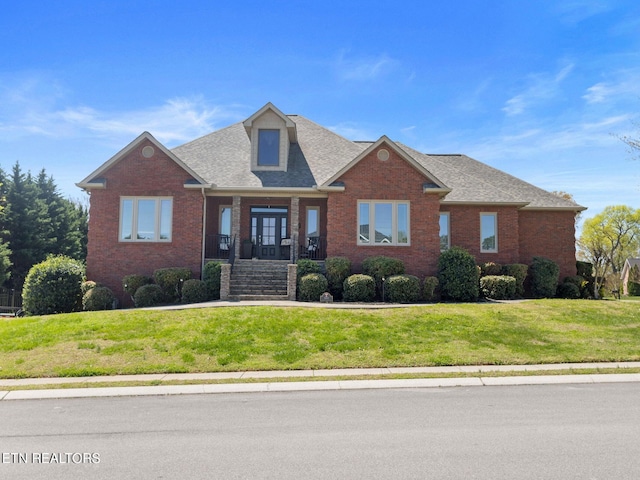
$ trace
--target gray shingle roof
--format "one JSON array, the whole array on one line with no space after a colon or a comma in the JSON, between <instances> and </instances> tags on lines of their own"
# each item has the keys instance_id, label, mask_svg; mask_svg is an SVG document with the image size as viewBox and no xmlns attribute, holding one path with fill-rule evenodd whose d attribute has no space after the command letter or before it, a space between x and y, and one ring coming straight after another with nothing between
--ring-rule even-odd
<instances>
[{"instance_id":1,"label":"gray shingle roof","mask_svg":"<svg viewBox=\"0 0 640 480\"><path fill-rule=\"evenodd\" d=\"M287 115L296 124L298 143L290 146L287 172L251 172L251 147L249 138L241 122L212 133L173 149L173 153L205 180L219 188L271 188L275 187L308 188L323 184L374 143L351 141L301 116ZM452 190L444 199L442 203L494 203L527 204L526 208L583 209L576 204L464 155L442 155L424 154L402 144L396 145Z\"/></svg>"}]
</instances>

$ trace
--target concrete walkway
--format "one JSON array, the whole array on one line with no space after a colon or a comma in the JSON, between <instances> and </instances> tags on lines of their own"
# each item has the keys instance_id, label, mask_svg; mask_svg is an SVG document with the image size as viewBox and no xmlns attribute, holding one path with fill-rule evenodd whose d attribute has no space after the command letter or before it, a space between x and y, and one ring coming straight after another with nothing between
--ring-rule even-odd
<instances>
[{"instance_id":1,"label":"concrete walkway","mask_svg":"<svg viewBox=\"0 0 640 480\"><path fill-rule=\"evenodd\" d=\"M275 392L365 389L398 388L423 388L469 386L523 385L630 382L640 382L640 373L623 373L629 368L640 368L640 362L607 363L495 366L420 367L407 368L401 367L353 369L282 371L232 372L181 374L160 374L55 378L15 379L0 380L0 401L34 399L119 396ZM173 381L206 382L232 380L236 383L141 386L125 387L21 389L40 386L127 382L168 382ZM354 377L402 374L422 375L452 374L478 374L471 377L397 379L348 379ZM617 373L594 374L533 375L513 376L508 373L527 372L596 370L597 369L616 369ZM501 372L504 376L481 376L492 372ZM19 389L10 391L2 390L2 386ZM339 381L330 379L339 377ZM282 381L267 381L277 379Z\"/></svg>"}]
</instances>

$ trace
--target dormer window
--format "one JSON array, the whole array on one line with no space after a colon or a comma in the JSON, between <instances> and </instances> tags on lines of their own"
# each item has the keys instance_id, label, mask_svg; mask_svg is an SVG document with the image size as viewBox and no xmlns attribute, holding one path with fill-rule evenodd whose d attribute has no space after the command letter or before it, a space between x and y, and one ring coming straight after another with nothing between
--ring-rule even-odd
<instances>
[{"instance_id":1,"label":"dormer window","mask_svg":"<svg viewBox=\"0 0 640 480\"><path fill-rule=\"evenodd\" d=\"M251 146L251 168L252 172L268 171L275 172L287 172L290 145L297 142L296 124L287 116L270 103L269 103L242 123L250 140Z\"/></svg>"},{"instance_id":2,"label":"dormer window","mask_svg":"<svg viewBox=\"0 0 640 480\"><path fill-rule=\"evenodd\" d=\"M258 142L258 166L280 166L280 129L259 129L258 134L259 139Z\"/></svg>"}]
</instances>

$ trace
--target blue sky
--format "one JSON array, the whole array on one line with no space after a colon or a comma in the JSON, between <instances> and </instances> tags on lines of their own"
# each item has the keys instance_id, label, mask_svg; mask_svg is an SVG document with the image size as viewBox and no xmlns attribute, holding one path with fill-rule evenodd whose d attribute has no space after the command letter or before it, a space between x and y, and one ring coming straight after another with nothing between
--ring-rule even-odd
<instances>
[{"instance_id":1,"label":"blue sky","mask_svg":"<svg viewBox=\"0 0 640 480\"><path fill-rule=\"evenodd\" d=\"M145 130L170 148L246 118L270 100L285 113L302 115L353 140L375 140L383 134L427 153L463 153L546 189L567 191L589 209L583 216L591 217L608 205L625 204L640 208L640 164L616 136L640 136L640 4L637 0L389 1L259 1L223 2L186 0L176 1L0 1L0 167L9 172L16 161L34 173L45 167L66 197L81 198L84 194L74 185Z\"/></svg>"}]
</instances>

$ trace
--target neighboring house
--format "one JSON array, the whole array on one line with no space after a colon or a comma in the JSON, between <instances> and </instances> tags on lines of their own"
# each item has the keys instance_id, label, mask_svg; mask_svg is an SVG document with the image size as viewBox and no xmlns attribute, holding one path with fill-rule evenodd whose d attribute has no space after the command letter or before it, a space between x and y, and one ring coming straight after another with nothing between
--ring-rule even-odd
<instances>
[{"instance_id":1,"label":"neighboring house","mask_svg":"<svg viewBox=\"0 0 640 480\"><path fill-rule=\"evenodd\" d=\"M622 294L624 295L628 295L628 283L631 276L632 270L636 265L640 270L640 258L628 258L625 262L623 268L621 272L622 288L623 289Z\"/></svg>"},{"instance_id":2,"label":"neighboring house","mask_svg":"<svg viewBox=\"0 0 640 480\"><path fill-rule=\"evenodd\" d=\"M363 260L369 256L386 255L404 260L407 272L418 276L435 275L440 251L454 245L467 249L481 262L530 264L534 256L546 256L559 264L561 277L575 275L575 214L585 208L461 154L424 154L384 136L375 141L357 142L345 138L299 115L285 115L270 102L248 119L169 150L146 131L77 185L91 193L87 277L111 287L124 303L121 281L125 275L135 273L151 275L156 268L175 266L189 267L197 278L206 260L246 257L268 260L294 260L304 257L321 260L329 256L346 256L358 272Z\"/></svg>"}]
</instances>

